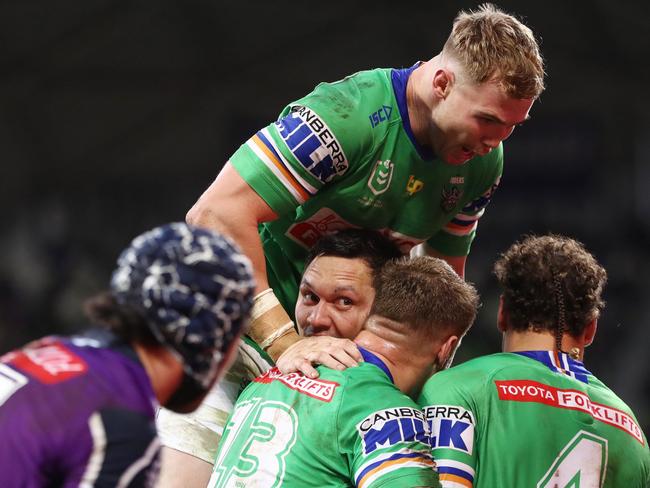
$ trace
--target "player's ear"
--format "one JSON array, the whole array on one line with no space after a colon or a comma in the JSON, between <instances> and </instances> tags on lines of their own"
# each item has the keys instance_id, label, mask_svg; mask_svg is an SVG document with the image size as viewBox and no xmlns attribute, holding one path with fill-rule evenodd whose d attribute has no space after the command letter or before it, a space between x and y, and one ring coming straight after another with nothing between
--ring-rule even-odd
<instances>
[{"instance_id":1,"label":"player's ear","mask_svg":"<svg viewBox=\"0 0 650 488\"><path fill-rule=\"evenodd\" d=\"M450 359L453 355L459 343L459 339L457 335L452 335L442 344L438 352L437 357L437 362L441 367L447 365Z\"/></svg>"},{"instance_id":2,"label":"player's ear","mask_svg":"<svg viewBox=\"0 0 650 488\"><path fill-rule=\"evenodd\" d=\"M442 99L446 98L450 91L453 83L454 77L453 73L449 69L443 68L439 68L434 74L432 82L434 95L435 95L437 99Z\"/></svg>"},{"instance_id":3,"label":"player's ear","mask_svg":"<svg viewBox=\"0 0 650 488\"><path fill-rule=\"evenodd\" d=\"M584 342L584 347L591 345L595 337L597 329L597 319L593 319L586 327L583 334Z\"/></svg>"},{"instance_id":4,"label":"player's ear","mask_svg":"<svg viewBox=\"0 0 650 488\"><path fill-rule=\"evenodd\" d=\"M499 304L497 316L497 325L498 329L501 333L505 333L508 329L508 319L509 321L508 313L504 306L504 302L503 295L500 295L499 300Z\"/></svg>"}]
</instances>

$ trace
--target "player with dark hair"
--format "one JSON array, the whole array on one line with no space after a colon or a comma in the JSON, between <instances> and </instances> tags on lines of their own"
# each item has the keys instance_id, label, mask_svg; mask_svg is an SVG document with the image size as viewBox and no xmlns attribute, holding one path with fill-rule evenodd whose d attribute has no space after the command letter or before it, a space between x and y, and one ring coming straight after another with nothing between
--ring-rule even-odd
<instances>
[{"instance_id":1,"label":"player with dark hair","mask_svg":"<svg viewBox=\"0 0 650 488\"><path fill-rule=\"evenodd\" d=\"M475 317L478 301L474 288L465 282L442 260L430 257L387 262L376 278L376 295L371 314L354 340L365 359L358 367L341 371L319 366L320 378L312 379L298 373L282 374L275 368L255 380L241 394L224 432L209 487L218 488L229 486L302 487L343 486L376 487L439 487L430 451L428 433L421 410L409 396L417 393L426 379L434 372L444 366Z\"/></svg>"},{"instance_id":2,"label":"player with dark hair","mask_svg":"<svg viewBox=\"0 0 650 488\"><path fill-rule=\"evenodd\" d=\"M299 371L311 377L317 377L318 373L312 365L323 364L336 369L355 366L362 358L353 341L368 315L375 296L373 281L382 268L389 260L399 258L401 254L396 244L377 232L363 229L346 229L320 238L307 254L304 273L301 279L295 311L296 320L306 338L289 347L276 363L279 370L285 373ZM332 362L332 358L340 363Z\"/></svg>"},{"instance_id":3,"label":"player with dark hair","mask_svg":"<svg viewBox=\"0 0 650 488\"><path fill-rule=\"evenodd\" d=\"M301 284L296 310L297 322L307 336L287 350L277 362L277 368L284 372L301 371L314 378L319 375L312 365L318 363L341 369L355 365L363 359L352 339L356 336L369 313L375 294L373 280L383 265L388 261L401 256L398 247L386 237L374 231L359 229L347 229L323 237L312 248ZM266 360L271 361L258 346L246 337L240 349L239 360L223 379L209 394L202 405L190 415L179 415L161 408L156 422L164 445L161 486L204 486L208 481L225 422L241 389L257 376L254 372Z\"/></svg>"},{"instance_id":4,"label":"player with dark hair","mask_svg":"<svg viewBox=\"0 0 650 488\"><path fill-rule=\"evenodd\" d=\"M433 58L404 69L375 69L358 72L336 82L319 84L311 93L285 106L277 120L255 134L233 154L187 215L187 222L228 233L238 242L253 264L258 287L249 336L276 361L287 348L300 340L292 319L306 252L322 236L344 228L358 227L380 231L397 243L404 254L420 244L420 252L445 259L462 277L478 223L499 183L503 167L503 141L528 118L531 107L544 89L544 69L539 47L531 30L517 19L488 3L471 12L459 12L444 47Z\"/></svg>"},{"instance_id":5,"label":"player with dark hair","mask_svg":"<svg viewBox=\"0 0 650 488\"><path fill-rule=\"evenodd\" d=\"M566 237L550 235L526 238L510 247L495 264L494 270L502 290L497 325L503 336L503 352L475 359L436 375L427 382L419 402L431 427L431 440L442 484L445 488L473 487L550 487L643 488L650 482L650 454L646 439L631 409L583 365L584 349L594 340L598 317L604 305L601 296L607 273L581 244Z\"/></svg>"},{"instance_id":6,"label":"player with dark hair","mask_svg":"<svg viewBox=\"0 0 650 488\"><path fill-rule=\"evenodd\" d=\"M83 486L129 487L154 486L158 472L159 444L154 423L155 409L160 404L179 412L188 412L194 409L231 363L239 338L247 323L252 302L254 283L250 262L230 240L212 232L180 223L159 227L137 237L121 255L111 281L110 290L89 300L85 307L94 325L101 327L70 338L48 337L2 356L0 363L0 487Z\"/></svg>"}]
</instances>

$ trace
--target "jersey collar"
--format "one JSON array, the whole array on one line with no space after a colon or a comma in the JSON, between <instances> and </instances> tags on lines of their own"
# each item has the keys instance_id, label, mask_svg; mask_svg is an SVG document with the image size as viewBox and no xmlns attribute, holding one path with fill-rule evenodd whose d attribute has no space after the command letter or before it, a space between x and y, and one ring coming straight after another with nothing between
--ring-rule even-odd
<instances>
[{"instance_id":1,"label":"jersey collar","mask_svg":"<svg viewBox=\"0 0 650 488\"><path fill-rule=\"evenodd\" d=\"M402 121L403 128L420 157L424 160L434 160L434 155L431 149L423 146L418 143L412 131L409 118L406 94L407 83L410 76L415 69L423 63L419 61L410 68L402 69L393 69L391 72L391 79L395 96Z\"/></svg>"},{"instance_id":2,"label":"jersey collar","mask_svg":"<svg viewBox=\"0 0 650 488\"><path fill-rule=\"evenodd\" d=\"M378 357L374 354L364 348L357 346L365 362L368 363L373 364L381 369L388 377L393 384L394 382L393 376L390 371L384 362Z\"/></svg>"},{"instance_id":3,"label":"jersey collar","mask_svg":"<svg viewBox=\"0 0 650 488\"><path fill-rule=\"evenodd\" d=\"M515 353L535 360L542 363L555 372L569 376L578 380L584 383L588 383L588 376L592 374L584 367L583 363L570 357L567 353L561 352L545 350L546 351L520 351Z\"/></svg>"}]
</instances>

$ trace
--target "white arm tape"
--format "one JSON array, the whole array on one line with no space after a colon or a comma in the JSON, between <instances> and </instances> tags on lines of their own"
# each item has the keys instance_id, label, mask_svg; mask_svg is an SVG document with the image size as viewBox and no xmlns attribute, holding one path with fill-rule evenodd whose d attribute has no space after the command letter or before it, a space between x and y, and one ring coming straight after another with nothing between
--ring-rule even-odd
<instances>
[{"instance_id":1,"label":"white arm tape","mask_svg":"<svg viewBox=\"0 0 650 488\"><path fill-rule=\"evenodd\" d=\"M294 326L293 322L289 321L289 322L285 324L279 328L259 345L263 350L265 350L272 345L274 341L293 330L294 330Z\"/></svg>"},{"instance_id":2,"label":"white arm tape","mask_svg":"<svg viewBox=\"0 0 650 488\"><path fill-rule=\"evenodd\" d=\"M272 289L268 288L260 293L254 297L253 306L251 312L251 321L255 321L261 316L276 306L280 304Z\"/></svg>"}]
</instances>

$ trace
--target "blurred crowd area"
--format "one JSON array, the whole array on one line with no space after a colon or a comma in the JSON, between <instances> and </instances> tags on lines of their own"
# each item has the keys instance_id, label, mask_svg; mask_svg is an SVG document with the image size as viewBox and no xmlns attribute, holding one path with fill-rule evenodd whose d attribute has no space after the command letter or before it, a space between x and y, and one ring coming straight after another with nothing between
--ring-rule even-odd
<instances>
[{"instance_id":1,"label":"blurred crowd area","mask_svg":"<svg viewBox=\"0 0 650 488\"><path fill-rule=\"evenodd\" d=\"M64 10L39 1L0 4L0 151L3 176L0 181L0 354L41 335L73 332L87 325L82 313L83 299L106 287L118 253L140 232L165 222L183 220L186 212L215 176L228 157L251 134L274 119L286 103L307 93L318 81L333 81L357 70L382 66L405 67L430 57L443 44L457 9L476 7L478 1L398 6L391 2L333 2L318 16L287 1L261 3L252 14L242 3L161 0L154 5L104 0L90 4L75 0ZM497 2L502 8L520 13L540 38L547 65L547 90L531 110L532 120L516 130L505 144L505 173L500 187L481 222L468 263L467 278L479 288L484 306L457 356L457 362L500 350L500 340L495 324L498 291L490 269L498 255L523 234L554 232L580 239L608 269L607 302L595 343L587 352L586 365L634 408L647 433L650 428L650 332L650 191L650 136L649 63L639 62L650 52L642 1L628 11L604 1L591 2L587 8L554 0L524 5L517 1Z\"/></svg>"}]
</instances>

